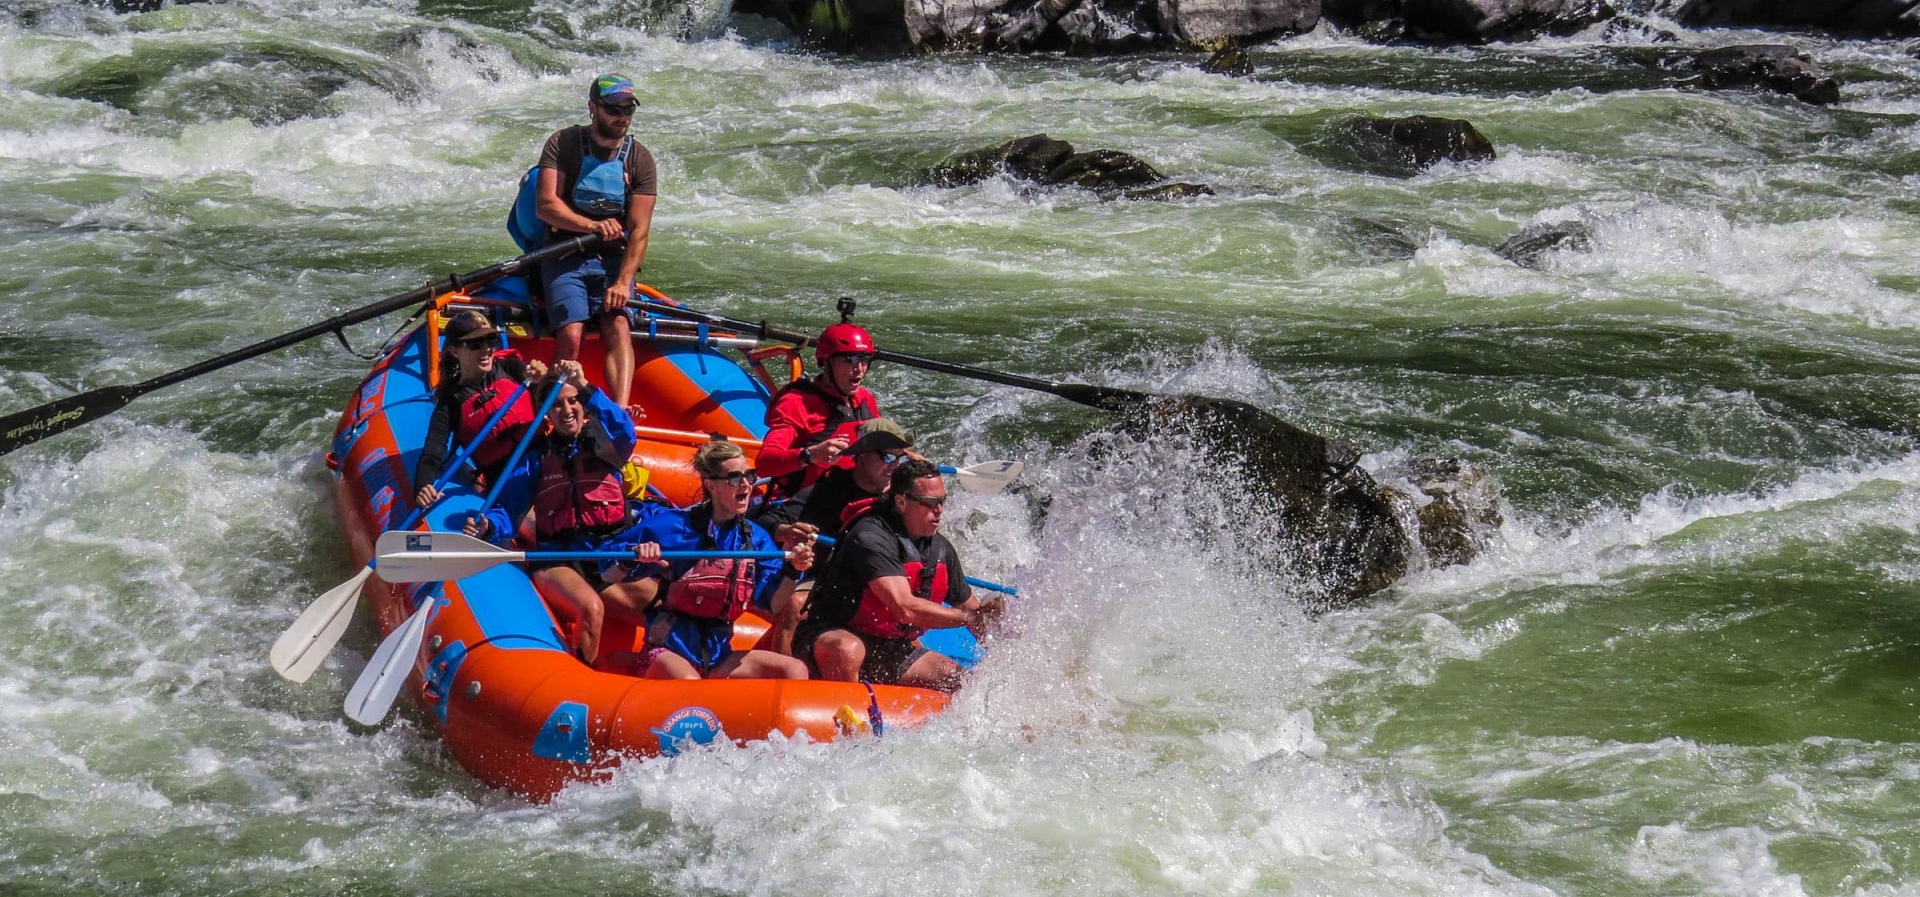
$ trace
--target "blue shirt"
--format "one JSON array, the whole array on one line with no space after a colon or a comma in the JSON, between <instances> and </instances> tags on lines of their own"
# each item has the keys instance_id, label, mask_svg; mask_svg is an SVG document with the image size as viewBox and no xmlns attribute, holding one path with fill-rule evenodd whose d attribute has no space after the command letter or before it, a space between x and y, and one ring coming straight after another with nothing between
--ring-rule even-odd
<instances>
[{"instance_id":1,"label":"blue shirt","mask_svg":"<svg viewBox=\"0 0 1920 897\"><path fill-rule=\"evenodd\" d=\"M705 510L697 515L705 524L704 533L696 528L695 509L684 510L649 504L648 511L635 524L605 543L605 550L629 552L640 543L657 542L663 551L695 550L744 551L778 551L779 547L765 529L744 518L724 527L713 523ZM785 559L755 560L755 582L752 603L757 609L770 609L772 596L785 569ZM650 573L669 583L687 571L695 561L669 561L664 576L657 567ZM632 561L613 561L602 564L603 577L616 563L632 568Z\"/></svg>"}]
</instances>

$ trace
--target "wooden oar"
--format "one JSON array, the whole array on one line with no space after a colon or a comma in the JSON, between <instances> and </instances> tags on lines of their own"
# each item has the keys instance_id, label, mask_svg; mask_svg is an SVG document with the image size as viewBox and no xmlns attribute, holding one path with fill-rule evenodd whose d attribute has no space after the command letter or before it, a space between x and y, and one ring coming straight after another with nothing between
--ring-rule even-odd
<instances>
[{"instance_id":1,"label":"wooden oar","mask_svg":"<svg viewBox=\"0 0 1920 897\"><path fill-rule=\"evenodd\" d=\"M389 531L381 536L376 546L376 567L382 579L392 582L449 581L472 576L504 563L528 561L631 560L634 556L631 551L519 551L507 549L461 533ZM687 560L734 558L768 560L786 558L786 553L778 550L740 551L686 551L661 551L662 560Z\"/></svg>"},{"instance_id":2,"label":"wooden oar","mask_svg":"<svg viewBox=\"0 0 1920 897\"><path fill-rule=\"evenodd\" d=\"M431 299L439 293L485 284L536 267L546 260L568 255L597 246L602 238L591 234L570 239L519 257L394 296L317 323L136 384L99 388L0 417L0 455L110 414L140 396L212 371Z\"/></svg>"},{"instance_id":3,"label":"wooden oar","mask_svg":"<svg viewBox=\"0 0 1920 897\"><path fill-rule=\"evenodd\" d=\"M296 683L305 682L339 641L350 622L361 591L374 570L371 560L357 575L317 598L275 642L270 652L270 664L280 675ZM492 435L493 430L526 391L526 383L522 385L490 418L471 441L458 452L432 485L436 491L443 490L477 448ZM428 509L419 506L396 529L411 530Z\"/></svg>"},{"instance_id":4,"label":"wooden oar","mask_svg":"<svg viewBox=\"0 0 1920 897\"><path fill-rule=\"evenodd\" d=\"M349 718L364 725L374 725L383 720L393 703L420 649L427 620L436 602L439 588L438 584L422 589L417 598L418 606L406 622L384 638L348 693L343 710ZM565 381L556 379L550 386L535 415L533 424L529 426L502 467L502 474L492 486L478 513L484 515L498 499L506 481L525 453L540 428L540 424L563 390ZM376 570L386 582L401 582L385 575L388 571L379 569L376 549ZM418 536L422 533L391 531L381 536Z\"/></svg>"}]
</instances>

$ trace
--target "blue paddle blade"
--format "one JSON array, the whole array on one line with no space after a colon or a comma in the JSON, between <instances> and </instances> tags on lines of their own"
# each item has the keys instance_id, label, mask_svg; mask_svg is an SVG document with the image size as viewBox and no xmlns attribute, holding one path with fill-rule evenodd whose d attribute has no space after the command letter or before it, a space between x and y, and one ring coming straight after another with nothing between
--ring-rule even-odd
<instances>
[{"instance_id":1,"label":"blue paddle blade","mask_svg":"<svg viewBox=\"0 0 1920 897\"><path fill-rule=\"evenodd\" d=\"M954 627L927 631L918 640L923 648L949 657L963 668L971 668L984 658L984 651L970 631L963 627Z\"/></svg>"}]
</instances>

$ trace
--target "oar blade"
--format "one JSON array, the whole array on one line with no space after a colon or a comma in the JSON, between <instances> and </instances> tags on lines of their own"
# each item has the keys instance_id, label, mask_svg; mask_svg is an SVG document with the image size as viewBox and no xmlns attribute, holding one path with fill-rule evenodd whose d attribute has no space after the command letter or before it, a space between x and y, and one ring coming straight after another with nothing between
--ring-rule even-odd
<instances>
[{"instance_id":1,"label":"oar blade","mask_svg":"<svg viewBox=\"0 0 1920 897\"><path fill-rule=\"evenodd\" d=\"M376 725L384 719L406 680L420 649L429 615L436 600L431 594L423 598L420 607L397 629L381 642L367 666L351 688L344 703L344 711L348 718L363 725Z\"/></svg>"},{"instance_id":2,"label":"oar blade","mask_svg":"<svg viewBox=\"0 0 1920 897\"><path fill-rule=\"evenodd\" d=\"M954 471L958 484L968 491L990 494L999 493L1024 470L1024 462L1004 460L985 462Z\"/></svg>"},{"instance_id":3,"label":"oar blade","mask_svg":"<svg viewBox=\"0 0 1920 897\"><path fill-rule=\"evenodd\" d=\"M276 641L270 652L270 663L275 671L292 682L302 683L308 680L342 637L351 620L363 587L373 573L372 567L363 567L357 575L317 598Z\"/></svg>"},{"instance_id":4,"label":"oar blade","mask_svg":"<svg viewBox=\"0 0 1920 897\"><path fill-rule=\"evenodd\" d=\"M123 407L144 392L135 385L104 388L74 395L0 418L0 455L104 416Z\"/></svg>"},{"instance_id":5,"label":"oar blade","mask_svg":"<svg viewBox=\"0 0 1920 897\"><path fill-rule=\"evenodd\" d=\"M500 564L521 559L525 553L500 548L484 541L460 533L405 531L385 532L376 543L375 572L385 581L395 583L456 580L477 574Z\"/></svg>"}]
</instances>

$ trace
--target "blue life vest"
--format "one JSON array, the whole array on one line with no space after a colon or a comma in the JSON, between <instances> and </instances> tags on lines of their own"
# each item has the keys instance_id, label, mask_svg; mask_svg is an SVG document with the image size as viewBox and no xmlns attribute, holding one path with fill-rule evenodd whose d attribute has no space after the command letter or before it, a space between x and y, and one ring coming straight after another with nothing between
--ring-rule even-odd
<instances>
[{"instance_id":1,"label":"blue life vest","mask_svg":"<svg viewBox=\"0 0 1920 897\"><path fill-rule=\"evenodd\" d=\"M580 168L570 196L570 204L583 215L595 219L624 217L627 197L626 164L634 139L628 134L615 158L603 162L586 150L586 141L582 139ZM524 174L507 219L507 232L523 252L531 252L543 247L555 231L537 215L539 168L537 164Z\"/></svg>"}]
</instances>

